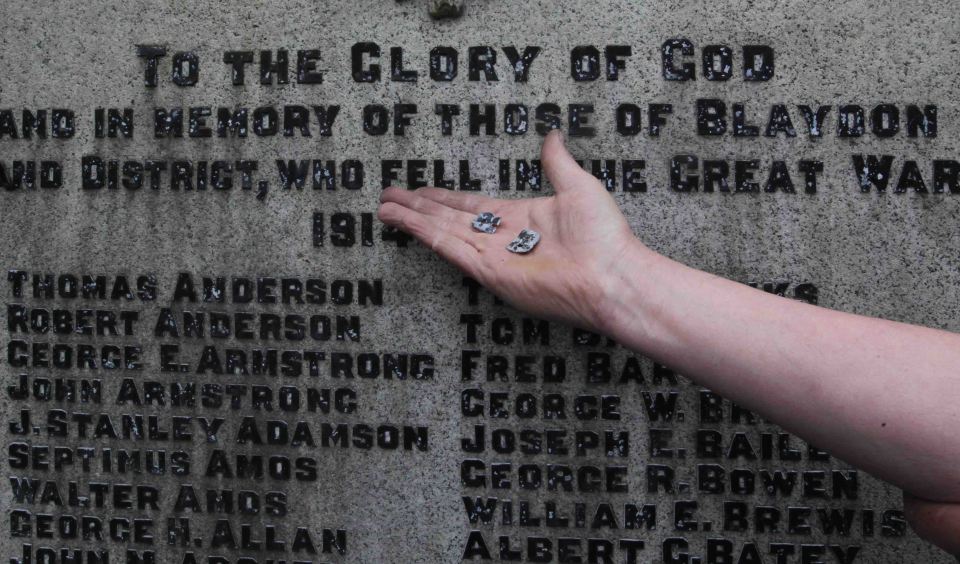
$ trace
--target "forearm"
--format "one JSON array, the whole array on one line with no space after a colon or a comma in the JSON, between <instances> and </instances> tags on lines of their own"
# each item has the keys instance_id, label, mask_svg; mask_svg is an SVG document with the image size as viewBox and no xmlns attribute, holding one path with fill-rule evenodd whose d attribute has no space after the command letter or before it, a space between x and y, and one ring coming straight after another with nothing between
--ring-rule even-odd
<instances>
[{"instance_id":1,"label":"forearm","mask_svg":"<svg viewBox=\"0 0 960 564\"><path fill-rule=\"evenodd\" d=\"M960 504L949 504L927 501L904 493L904 510L906 518L920 537L936 544L960 559Z\"/></svg>"},{"instance_id":2,"label":"forearm","mask_svg":"<svg viewBox=\"0 0 960 564\"><path fill-rule=\"evenodd\" d=\"M960 477L955 461L960 460L960 442L957 431L960 420L960 377L960 337L946 332L838 312L777 297L682 265L651 252L638 243L606 282L608 301L601 327L618 341L676 369L697 382L775 422L813 444L919 496L944 501L960 501Z\"/></svg>"}]
</instances>

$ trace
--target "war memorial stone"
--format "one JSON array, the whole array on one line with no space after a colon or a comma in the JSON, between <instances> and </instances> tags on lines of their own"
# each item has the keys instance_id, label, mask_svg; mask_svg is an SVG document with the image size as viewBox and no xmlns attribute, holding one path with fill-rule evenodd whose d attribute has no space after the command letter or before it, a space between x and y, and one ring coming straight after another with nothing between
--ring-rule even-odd
<instances>
[{"instance_id":1,"label":"war memorial stone","mask_svg":"<svg viewBox=\"0 0 960 564\"><path fill-rule=\"evenodd\" d=\"M175 2L6 0L0 4L0 153L2 293L2 555L11 564L177 563L236 564L517 562L706 564L945 563L952 559L918 539L905 523L900 492L677 374L599 335L523 316L375 216L383 186L436 186L511 199L550 194L537 153L547 131L560 127L583 166L604 181L644 242L672 258L793 300L960 331L960 133L957 11L950 1L751 1L431 2L420 0Z\"/></svg>"}]
</instances>

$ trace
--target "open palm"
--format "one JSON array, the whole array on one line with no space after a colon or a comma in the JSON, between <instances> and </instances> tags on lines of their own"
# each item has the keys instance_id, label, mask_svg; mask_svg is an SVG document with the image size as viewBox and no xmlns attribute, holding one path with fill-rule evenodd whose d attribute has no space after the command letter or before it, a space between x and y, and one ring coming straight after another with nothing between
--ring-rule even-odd
<instances>
[{"instance_id":1,"label":"open palm","mask_svg":"<svg viewBox=\"0 0 960 564\"><path fill-rule=\"evenodd\" d=\"M565 149L561 135L555 131L548 135L543 146L541 160L548 179L555 188L555 196L513 200L495 199L437 188L423 188L413 191L390 187L382 193L379 217L385 223L406 231L494 293L518 308L541 317L561 320L592 329L600 329L614 282L608 274L619 260L624 260L628 246L639 244L613 199L597 179L581 168ZM531 229L541 233L541 241L529 255L509 253L505 246L523 229ZM503 219L495 235L476 232L471 223L480 212L492 212Z\"/></svg>"}]
</instances>

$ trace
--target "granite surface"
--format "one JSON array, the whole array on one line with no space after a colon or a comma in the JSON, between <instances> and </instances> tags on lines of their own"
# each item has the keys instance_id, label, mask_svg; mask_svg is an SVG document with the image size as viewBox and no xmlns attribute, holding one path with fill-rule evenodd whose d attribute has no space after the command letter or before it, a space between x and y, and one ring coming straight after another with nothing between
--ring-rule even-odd
<instances>
[{"instance_id":1,"label":"granite surface","mask_svg":"<svg viewBox=\"0 0 960 564\"><path fill-rule=\"evenodd\" d=\"M558 116L578 159L615 162L616 198L639 236L654 249L689 265L803 299L841 310L960 330L958 194L935 190L934 161L958 158L958 15L952 2L816 1L501 2L468 0L459 18L433 20L427 0L185 2L5 0L0 6L0 105L19 137L0 131L0 161L11 184L16 161L61 162L62 187L3 190L0 256L10 274L4 286L3 362L4 474L0 505L11 531L0 540L2 557L20 558L29 544L35 561L66 562L59 549L109 552L109 562L135 562L127 551L152 552L156 562L454 562L479 550L478 535L495 561L518 549L524 561L627 562L631 545L639 562L948 562L952 559L916 538L902 523L900 491L861 473L834 459L821 460L794 436L785 455L774 424L735 422L728 402L721 423L702 416L706 392L629 352L555 324L524 342L524 316L465 286L460 274L416 244L402 245L374 219L384 170L394 168L401 186L420 168L428 183L442 160L445 178L460 186L465 166L483 194L531 198L533 190L500 190L500 160L536 160L542 138L536 112ZM677 191L671 185L671 162L679 154L728 163L731 191ZM731 131L735 104L743 104L746 124L760 127L759 137L698 136L696 107L704 98L724 101ZM109 177L109 160L118 160L118 179L151 161L165 163L155 190L144 172L140 189L84 186L83 159ZM278 163L334 161L336 189L315 188L312 167L302 189L284 189ZM102 402L20 396L22 378L27 384L101 385ZM695 53L676 60L696 66L696 81L664 80L662 52L669 39L687 38ZM861 189L855 155L894 156L887 190ZM515 432L515 452L465 452L476 425ZM97 108L133 109L133 138L96 136ZM771 46L776 57L773 78L757 82L743 76L745 46ZM705 80L701 55L710 44L730 46L733 78ZM260 84L260 51L288 50L289 83ZM381 56L359 62L381 66L379 82L356 82L350 61L355 44L376 43ZM570 50L588 44L599 52L598 80L574 81ZM430 52L440 46L458 51L458 74L451 82L431 79ZM217 135L218 108L249 108L247 137ZM184 137L156 137L154 109L184 108ZM725 448L746 440L757 453L697 453L698 430L719 432ZM858 138L838 135L840 106L862 106L868 131ZM257 108L273 108L292 134L259 135L252 129ZM620 418L579 418L573 404L613 397ZM198 169L233 166L231 189L197 188ZM908 114L937 106L937 134L909 136ZM470 131L470 104L495 105L494 136ZM773 106L785 105L797 134L764 135ZM541 47L521 83L505 47ZM629 136L617 131L616 109L635 103L643 130ZM47 138L23 136L23 111L47 110ZM736 192L736 161L754 161L759 192ZM164 47L155 88L144 85L148 57L138 56L138 46ZM901 126L890 138L871 132L871 112L890 115L895 105ZM929 193L895 189L909 160L915 161ZM479 498L499 499L491 524L471 523L468 508ZM623 162L643 160L644 191L624 191ZM774 161L783 161L796 189L764 191ZM252 51L243 85L235 85L224 53ZM77 129L71 138L55 138L53 109L73 110ZM762 478L778 471L797 473L793 492L767 492ZM830 106L820 137L811 135L800 106ZM255 373L253 353L273 349L281 358L277 375ZM73 351L70 368L45 368L36 345L52 358L55 344ZM650 429L672 430L673 458L651 451ZM704 465L727 472L723 494L702 491ZM508 103L527 107L526 133L503 126ZM649 103L673 105L658 136L649 135ZM102 363L103 347L139 347L139 369L111 354ZM615 375L608 383L590 382L590 363L607 358ZM264 476L240 476L237 456L262 457ZM469 57L495 52L495 82L479 64L471 81ZM806 191L800 161L821 162L815 194ZM577 454L575 444L608 434L629 438ZM460 106L449 135L442 134L438 103ZM544 453L521 455L522 431L539 433ZM106 297L82 295L84 277L105 277ZM604 61L609 46L631 46L621 69ZM676 392L676 409L652 418L649 405ZM507 393L509 417L491 416L491 393ZM758 530L758 507L782 515L771 531ZM54 278L53 298L34 295L34 276ZM197 387L196 404L174 402L176 385ZM544 365L564 360L565 381L546 381ZM143 457L139 470L117 467L121 449ZM732 492L732 471L755 480L752 492ZM123 312L137 312L129 332L106 327ZM487 381L485 369L506 361L509 381ZM187 519L191 534L168 541L171 520ZM558 431L569 452L547 452L547 431ZM823 525L832 512L852 520L847 533ZM664 467L676 473L671 492L650 477ZM402 48L401 80L390 80L392 48ZM306 109L308 138L283 108ZM536 416L517 417L517 397L538 403ZM569 467L574 492L546 479ZM477 417L463 406L464 391L487 408ZM628 513L655 505L652 527ZM237 162L258 162L244 189ZM229 337L215 337L214 317L232 323ZM186 311L206 329L201 337L188 334ZM551 503L568 525L545 526ZM516 365L530 365L534 382L517 381ZM71 523L104 531L70 538ZM162 453L167 464L151 474L145 461ZM230 511L208 502L208 494L234 500ZM171 170L186 166L191 181L173 182ZM341 167L357 172L364 177L349 188ZM83 346L95 351L89 365L76 365ZM493 487L505 462L510 487ZM197 84L189 83L191 59L200 61ZM728 513L746 508L746 529ZM365 132L386 115L382 136ZM567 418L549 416L559 397ZM573 110L582 135L569 136ZM255 298L233 295L234 281ZM23 492L32 478L43 495ZM143 436L129 428L142 415ZM474 343L467 329L482 319Z\"/></svg>"}]
</instances>

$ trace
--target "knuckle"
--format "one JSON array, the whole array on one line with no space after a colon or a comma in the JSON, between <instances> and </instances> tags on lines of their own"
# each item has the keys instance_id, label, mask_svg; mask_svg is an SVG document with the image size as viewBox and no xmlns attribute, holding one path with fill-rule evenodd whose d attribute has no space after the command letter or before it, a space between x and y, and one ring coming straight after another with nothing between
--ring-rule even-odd
<instances>
[{"instance_id":1,"label":"knuckle","mask_svg":"<svg viewBox=\"0 0 960 564\"><path fill-rule=\"evenodd\" d=\"M381 220L391 223L398 223L402 221L402 216L399 212L398 206L391 202L389 202L382 205L378 214Z\"/></svg>"}]
</instances>

